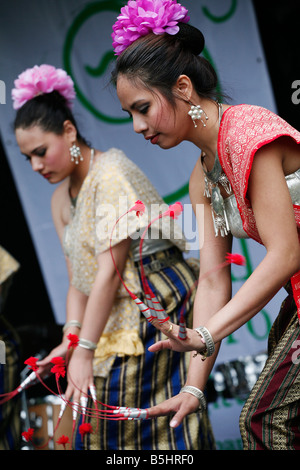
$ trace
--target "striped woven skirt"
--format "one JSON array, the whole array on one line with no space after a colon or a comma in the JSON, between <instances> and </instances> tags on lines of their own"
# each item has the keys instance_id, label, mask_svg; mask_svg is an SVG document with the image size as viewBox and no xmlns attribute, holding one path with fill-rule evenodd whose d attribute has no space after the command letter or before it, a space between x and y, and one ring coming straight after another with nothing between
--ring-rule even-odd
<instances>
[{"instance_id":1,"label":"striped woven skirt","mask_svg":"<svg viewBox=\"0 0 300 470\"><path fill-rule=\"evenodd\" d=\"M146 352L138 357L130 356L116 358L108 378L95 377L95 382L98 400L109 405L136 407L145 409L158 404L171 397L178 394L185 381L190 354L184 354L166 350L156 353L150 353L147 348L162 337L160 332L141 315L140 324L140 335ZM78 433L76 437L76 448L90 450L195 450L204 449L209 450L215 448L213 435L207 413L197 412L188 416L178 428L171 429L169 425L170 417L160 417L155 419L139 421L122 421L100 420L91 419L92 428L98 431L87 435L82 440ZM194 273L178 252L168 250L143 260L145 266L155 260L160 260L158 271L148 270L147 278L150 286L156 294L158 299L169 315L172 322L178 323L178 315L183 301L196 279ZM193 295L186 304L187 316L187 322L191 322Z\"/></svg>"},{"instance_id":2,"label":"striped woven skirt","mask_svg":"<svg viewBox=\"0 0 300 470\"><path fill-rule=\"evenodd\" d=\"M268 356L265 366L260 376L243 408L240 418L240 430L245 450L300 450L300 327L295 304L291 292L283 303L279 314L273 325L269 335Z\"/></svg>"}]
</instances>

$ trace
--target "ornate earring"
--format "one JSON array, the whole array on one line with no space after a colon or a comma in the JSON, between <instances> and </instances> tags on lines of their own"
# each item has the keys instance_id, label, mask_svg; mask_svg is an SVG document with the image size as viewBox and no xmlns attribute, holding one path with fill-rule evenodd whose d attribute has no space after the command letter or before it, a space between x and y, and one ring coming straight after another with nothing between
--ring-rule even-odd
<instances>
[{"instance_id":1,"label":"ornate earring","mask_svg":"<svg viewBox=\"0 0 300 470\"><path fill-rule=\"evenodd\" d=\"M71 161L74 162L74 160L76 165L77 163L78 165L79 161L83 161L83 158L80 149L81 148L74 143L70 149Z\"/></svg>"},{"instance_id":2,"label":"ornate earring","mask_svg":"<svg viewBox=\"0 0 300 470\"><path fill-rule=\"evenodd\" d=\"M202 109L200 105L196 105L196 106L189 103L191 106L190 110L188 113L189 117L190 115L192 120L194 124L195 129L197 126L196 121L199 120L201 121L204 127L206 127L206 122L204 121L208 120L208 117L204 110Z\"/></svg>"}]
</instances>

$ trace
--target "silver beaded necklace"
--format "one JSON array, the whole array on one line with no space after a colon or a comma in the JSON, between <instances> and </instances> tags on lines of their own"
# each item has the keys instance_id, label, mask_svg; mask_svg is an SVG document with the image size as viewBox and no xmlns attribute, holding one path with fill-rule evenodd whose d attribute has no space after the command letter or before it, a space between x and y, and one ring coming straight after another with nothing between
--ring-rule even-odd
<instances>
[{"instance_id":1,"label":"silver beaded necklace","mask_svg":"<svg viewBox=\"0 0 300 470\"><path fill-rule=\"evenodd\" d=\"M224 204L224 201L220 191L219 184L223 187L228 195L232 193L232 189L230 183L221 166L218 155L216 150L214 165L210 172L206 171L203 165L205 154L202 152L201 159L202 166L205 174L205 188L204 195L211 199L212 215L215 233L215 237L220 233L224 238L229 232L229 226ZM221 121L223 112L222 104L218 103L219 117L219 126Z\"/></svg>"}]
</instances>

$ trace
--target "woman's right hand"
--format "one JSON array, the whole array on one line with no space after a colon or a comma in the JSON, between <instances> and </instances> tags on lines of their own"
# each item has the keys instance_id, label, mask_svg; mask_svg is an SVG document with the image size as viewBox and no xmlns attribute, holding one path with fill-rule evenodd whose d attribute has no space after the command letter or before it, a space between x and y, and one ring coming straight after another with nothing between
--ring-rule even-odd
<instances>
[{"instance_id":1,"label":"woman's right hand","mask_svg":"<svg viewBox=\"0 0 300 470\"><path fill-rule=\"evenodd\" d=\"M68 340L64 339L61 344L60 344L56 347L45 357L39 361L37 361L37 365L39 368L37 372L43 379L44 376L44 378L50 374L50 372L51 368L55 365L50 361L55 357L61 357L65 359L68 349L68 344L69 344Z\"/></svg>"},{"instance_id":2,"label":"woman's right hand","mask_svg":"<svg viewBox=\"0 0 300 470\"><path fill-rule=\"evenodd\" d=\"M83 348L82 349L79 345L74 351L68 365L68 374L67 372L68 385L66 390L65 395L66 400L74 403L81 404L81 398L87 397L90 390L91 386L94 386L93 365L94 351Z\"/></svg>"}]
</instances>

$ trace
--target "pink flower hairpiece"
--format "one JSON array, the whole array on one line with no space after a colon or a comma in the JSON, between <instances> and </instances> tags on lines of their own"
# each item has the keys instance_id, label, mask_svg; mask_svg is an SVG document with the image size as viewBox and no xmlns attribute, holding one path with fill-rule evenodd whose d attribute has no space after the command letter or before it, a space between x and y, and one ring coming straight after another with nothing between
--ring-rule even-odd
<instances>
[{"instance_id":1,"label":"pink flower hairpiece","mask_svg":"<svg viewBox=\"0 0 300 470\"><path fill-rule=\"evenodd\" d=\"M185 23L189 22L188 10L175 0L129 0L126 6L121 8L121 13L117 18L117 20L113 26L113 31L112 36L115 55L119 55L131 44L139 38L147 35L152 32L158 35L165 33L172 35L178 34L179 29L178 22Z\"/></svg>"},{"instance_id":2,"label":"pink flower hairpiece","mask_svg":"<svg viewBox=\"0 0 300 470\"><path fill-rule=\"evenodd\" d=\"M13 106L16 110L20 108L28 101L41 94L45 94L53 92L55 90L61 94L66 99L68 107L71 107L72 103L76 95L73 82L70 76L63 70L47 64L43 64L26 70L20 74L14 83L15 87L12 91Z\"/></svg>"}]
</instances>

